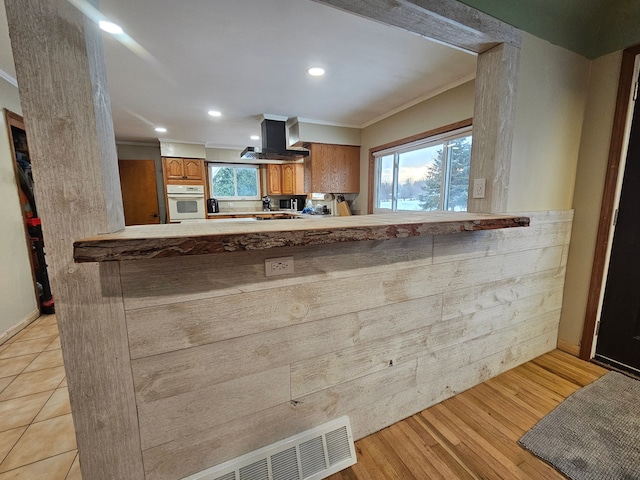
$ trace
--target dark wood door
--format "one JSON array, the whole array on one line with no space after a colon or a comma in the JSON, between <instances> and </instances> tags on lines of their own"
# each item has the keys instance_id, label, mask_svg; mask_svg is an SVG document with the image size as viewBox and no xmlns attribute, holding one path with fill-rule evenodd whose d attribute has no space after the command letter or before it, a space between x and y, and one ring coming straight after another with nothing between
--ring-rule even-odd
<instances>
[{"instance_id":1,"label":"dark wood door","mask_svg":"<svg viewBox=\"0 0 640 480\"><path fill-rule=\"evenodd\" d=\"M153 160L118 160L119 168L125 220L126 225L160 224L156 181L155 165Z\"/></svg>"},{"instance_id":2,"label":"dark wood door","mask_svg":"<svg viewBox=\"0 0 640 480\"><path fill-rule=\"evenodd\" d=\"M622 188L606 285L596 349L596 359L623 369L640 372L640 151L640 108L635 108L634 111Z\"/></svg>"}]
</instances>

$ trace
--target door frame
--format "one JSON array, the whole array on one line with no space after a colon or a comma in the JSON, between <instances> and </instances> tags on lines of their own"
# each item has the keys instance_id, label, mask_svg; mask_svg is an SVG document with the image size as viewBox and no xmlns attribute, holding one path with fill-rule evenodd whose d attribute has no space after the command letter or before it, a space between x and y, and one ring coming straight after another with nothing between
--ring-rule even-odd
<instances>
[{"instance_id":1,"label":"door frame","mask_svg":"<svg viewBox=\"0 0 640 480\"><path fill-rule=\"evenodd\" d=\"M12 163L14 170L14 175L17 188L20 189L20 183L18 179L18 166L16 162L16 154L11 127L15 127L26 132L23 117L5 108L5 118L7 126L11 153L12 155ZM22 224L24 232L25 242L28 254L29 261L32 279L32 283L38 311L42 308L40 296L37 288L36 267L32 249L31 236L28 230L26 221L27 219L21 205Z\"/></svg>"},{"instance_id":2,"label":"door frame","mask_svg":"<svg viewBox=\"0 0 640 480\"><path fill-rule=\"evenodd\" d=\"M606 279L606 270L612 222L616 206L617 185L626 158L622 158L629 106L629 97L632 87L636 56L640 54L640 45L627 48L623 51L623 55L617 93L615 110L602 200L589 288L580 351L580 358L589 361L592 357L596 327L600 312L600 301L602 292Z\"/></svg>"}]
</instances>

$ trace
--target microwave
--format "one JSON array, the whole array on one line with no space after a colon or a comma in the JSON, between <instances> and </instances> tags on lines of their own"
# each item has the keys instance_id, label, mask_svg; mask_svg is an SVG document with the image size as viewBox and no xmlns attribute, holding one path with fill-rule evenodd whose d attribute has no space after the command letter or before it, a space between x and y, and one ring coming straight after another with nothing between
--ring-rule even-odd
<instances>
[{"instance_id":1,"label":"microwave","mask_svg":"<svg viewBox=\"0 0 640 480\"><path fill-rule=\"evenodd\" d=\"M297 198L291 198L287 199L283 199L279 200L279 209L284 210L294 210L298 211L302 209L298 207L302 204L301 203Z\"/></svg>"}]
</instances>

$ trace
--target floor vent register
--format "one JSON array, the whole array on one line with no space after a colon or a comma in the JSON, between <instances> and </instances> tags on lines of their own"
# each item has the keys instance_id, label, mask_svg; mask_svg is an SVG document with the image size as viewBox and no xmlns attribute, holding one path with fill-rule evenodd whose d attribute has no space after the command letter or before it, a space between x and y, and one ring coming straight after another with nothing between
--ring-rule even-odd
<instances>
[{"instance_id":1,"label":"floor vent register","mask_svg":"<svg viewBox=\"0 0 640 480\"><path fill-rule=\"evenodd\" d=\"M356 455L349 418L345 416L242 456L185 478L182 480L320 480L356 463Z\"/></svg>"}]
</instances>

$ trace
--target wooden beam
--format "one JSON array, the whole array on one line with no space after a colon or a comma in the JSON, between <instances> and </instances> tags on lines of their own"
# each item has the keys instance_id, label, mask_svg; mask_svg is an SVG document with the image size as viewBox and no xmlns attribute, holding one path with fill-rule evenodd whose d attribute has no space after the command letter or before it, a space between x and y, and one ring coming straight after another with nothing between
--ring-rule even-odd
<instances>
[{"instance_id":1,"label":"wooden beam","mask_svg":"<svg viewBox=\"0 0 640 480\"><path fill-rule=\"evenodd\" d=\"M507 212L507 204L518 72L522 31L456 0L314 0L391 26L395 26L453 46L479 54L476 72L473 142L470 176L470 191L476 178L486 178L486 194L484 199L469 199L467 211L488 213ZM373 180L369 176L369 198L373 197ZM368 210L372 212L372 199L368 203Z\"/></svg>"},{"instance_id":2,"label":"wooden beam","mask_svg":"<svg viewBox=\"0 0 640 480\"><path fill-rule=\"evenodd\" d=\"M515 111L517 82L520 54L519 48L506 44L501 44L478 56L477 74L475 82L475 94L473 144L469 180L469 192L473 191L474 179L486 178L486 189L485 198L475 199L469 194L468 212L507 212L507 203Z\"/></svg>"},{"instance_id":3,"label":"wooden beam","mask_svg":"<svg viewBox=\"0 0 640 480\"><path fill-rule=\"evenodd\" d=\"M6 10L33 170L38 208L42 218L47 257L56 304L56 309L83 477L93 479L144 479L142 457L119 274L119 265L74 264L72 244L75 239L120 230L124 225L117 167L117 159L100 35L97 27L65 0L5 0Z\"/></svg>"},{"instance_id":4,"label":"wooden beam","mask_svg":"<svg viewBox=\"0 0 640 480\"><path fill-rule=\"evenodd\" d=\"M255 251L283 247L319 245L338 243L425 236L528 226L531 220L527 217L508 215L471 214L464 212L412 212L401 214L367 215L313 219L302 219L296 222L277 220L272 222L232 223L212 221L187 225L138 226L110 235L103 235L74 242L74 257L76 262L95 262L133 260L243 251Z\"/></svg>"},{"instance_id":5,"label":"wooden beam","mask_svg":"<svg viewBox=\"0 0 640 480\"><path fill-rule=\"evenodd\" d=\"M519 47L521 42L521 32L516 28L456 0L313 0L319 3L330 5L346 11L415 33L472 52L481 53L501 43Z\"/></svg>"}]
</instances>

